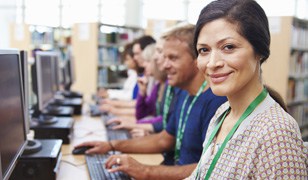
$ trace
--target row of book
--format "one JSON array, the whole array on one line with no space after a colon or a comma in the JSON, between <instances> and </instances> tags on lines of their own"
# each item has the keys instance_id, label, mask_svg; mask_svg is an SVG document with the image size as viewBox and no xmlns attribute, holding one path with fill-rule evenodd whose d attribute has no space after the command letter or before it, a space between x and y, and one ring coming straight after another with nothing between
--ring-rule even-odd
<instances>
[{"instance_id":1,"label":"row of book","mask_svg":"<svg viewBox=\"0 0 308 180\"><path fill-rule=\"evenodd\" d=\"M293 25L292 28L292 47L295 48L304 49L308 49L308 27L300 26L296 25Z\"/></svg>"},{"instance_id":2,"label":"row of book","mask_svg":"<svg viewBox=\"0 0 308 180\"><path fill-rule=\"evenodd\" d=\"M288 110L291 115L298 123L299 127L303 127L308 125L308 104L304 104L306 105L302 105L290 106L289 105Z\"/></svg>"},{"instance_id":3,"label":"row of book","mask_svg":"<svg viewBox=\"0 0 308 180\"><path fill-rule=\"evenodd\" d=\"M31 33L31 40L33 45L50 44L54 44L54 37L53 32L43 32L41 33L37 31L35 31Z\"/></svg>"},{"instance_id":4,"label":"row of book","mask_svg":"<svg viewBox=\"0 0 308 180\"><path fill-rule=\"evenodd\" d=\"M294 78L304 78L308 77L308 51L299 51L293 50L291 54L289 70L289 75ZM308 36L307 37L308 39Z\"/></svg>"},{"instance_id":5,"label":"row of book","mask_svg":"<svg viewBox=\"0 0 308 180\"><path fill-rule=\"evenodd\" d=\"M101 46L98 50L98 61L99 65L103 66L116 65L121 63L121 58L120 53L118 47L113 46L107 47L109 46Z\"/></svg>"},{"instance_id":6,"label":"row of book","mask_svg":"<svg viewBox=\"0 0 308 180\"><path fill-rule=\"evenodd\" d=\"M113 71L109 68L102 68L98 70L98 85L99 87L103 87L107 86L111 83L115 83L117 80L117 75L115 71Z\"/></svg>"},{"instance_id":7,"label":"row of book","mask_svg":"<svg viewBox=\"0 0 308 180\"><path fill-rule=\"evenodd\" d=\"M287 101L290 103L300 103L304 102L308 100L308 78L304 79L294 79L290 78L288 82L288 86Z\"/></svg>"}]
</instances>

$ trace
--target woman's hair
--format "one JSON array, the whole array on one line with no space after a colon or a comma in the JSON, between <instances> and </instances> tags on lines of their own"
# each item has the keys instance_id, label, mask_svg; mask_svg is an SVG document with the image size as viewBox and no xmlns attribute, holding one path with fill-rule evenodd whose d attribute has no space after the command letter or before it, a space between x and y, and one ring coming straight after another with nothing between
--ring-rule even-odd
<instances>
[{"instance_id":1,"label":"woman's hair","mask_svg":"<svg viewBox=\"0 0 308 180\"><path fill-rule=\"evenodd\" d=\"M231 23L237 25L238 31L243 37L247 39L252 46L256 54L260 55L261 59L261 64L269 57L270 51L270 35L268 21L267 17L264 11L260 5L253 0L216 0L207 5L204 9L203 7L196 25L194 41L194 47L196 47L197 41L200 31L204 25L214 20L222 18Z\"/></svg>"},{"instance_id":2,"label":"woman's hair","mask_svg":"<svg viewBox=\"0 0 308 180\"><path fill-rule=\"evenodd\" d=\"M279 93L270 87L266 85L264 85L264 86L269 93L282 108L287 112L288 112L288 109L283 99Z\"/></svg>"},{"instance_id":3,"label":"woman's hair","mask_svg":"<svg viewBox=\"0 0 308 180\"><path fill-rule=\"evenodd\" d=\"M262 8L256 1L252 0L217 0L212 2L202 9L196 24L194 40L194 48L197 44L199 34L204 25L212 21L219 19L223 19L237 26L237 30L239 34L245 38L252 46L256 55L260 55L260 64L267 60L270 54L270 34L267 16ZM267 86L268 91L271 96L286 110L286 106L281 97L277 92ZM198 54L196 47L194 51Z\"/></svg>"},{"instance_id":4,"label":"woman's hair","mask_svg":"<svg viewBox=\"0 0 308 180\"><path fill-rule=\"evenodd\" d=\"M131 42L126 44L125 44L123 52L121 53L121 57L122 61L125 61L126 57L126 55L128 55L132 57L133 57L133 49L132 51L133 47L133 43Z\"/></svg>"},{"instance_id":5,"label":"woman's hair","mask_svg":"<svg viewBox=\"0 0 308 180\"><path fill-rule=\"evenodd\" d=\"M155 44L150 44L143 50L142 55L144 60L146 61L150 61L151 65L152 63L153 71L153 75L155 79L161 81L165 81L167 78L167 76L165 72L164 71L160 71L157 64L155 54L156 48Z\"/></svg>"}]
</instances>

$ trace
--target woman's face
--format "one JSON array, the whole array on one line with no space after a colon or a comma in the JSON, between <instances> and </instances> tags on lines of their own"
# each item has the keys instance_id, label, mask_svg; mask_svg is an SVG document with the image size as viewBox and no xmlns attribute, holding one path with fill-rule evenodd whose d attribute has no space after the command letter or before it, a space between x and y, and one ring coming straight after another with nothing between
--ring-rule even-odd
<instances>
[{"instance_id":1,"label":"woman's face","mask_svg":"<svg viewBox=\"0 0 308 180\"><path fill-rule=\"evenodd\" d=\"M125 60L124 62L128 69L135 69L136 71L137 65L137 64L133 58L133 57L127 54L126 53Z\"/></svg>"},{"instance_id":2,"label":"woman's face","mask_svg":"<svg viewBox=\"0 0 308 180\"><path fill-rule=\"evenodd\" d=\"M154 69L153 64L152 62L155 61L151 59L149 60L144 61L144 63L143 64L145 69L144 70L144 74L147 76L152 76L153 74L153 67Z\"/></svg>"},{"instance_id":3,"label":"woman's face","mask_svg":"<svg viewBox=\"0 0 308 180\"><path fill-rule=\"evenodd\" d=\"M222 96L230 96L241 92L250 87L255 85L256 81L259 81L259 58L254 52L252 45L242 36L238 33L237 26L223 19L218 19L204 25L200 31L197 43L198 59L198 68L203 72L211 87L213 92L217 95Z\"/></svg>"}]
</instances>

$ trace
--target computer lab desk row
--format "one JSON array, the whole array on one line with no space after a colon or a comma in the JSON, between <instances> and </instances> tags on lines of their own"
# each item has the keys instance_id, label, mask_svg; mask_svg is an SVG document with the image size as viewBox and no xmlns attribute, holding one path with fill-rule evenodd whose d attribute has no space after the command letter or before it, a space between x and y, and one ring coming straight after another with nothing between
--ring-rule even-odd
<instances>
[{"instance_id":1,"label":"computer lab desk row","mask_svg":"<svg viewBox=\"0 0 308 180\"><path fill-rule=\"evenodd\" d=\"M62 155L59 168L57 174L57 180L68 180L72 179L87 180L91 180L88 172L86 163L84 155L73 155L72 151L75 145L79 144L86 141L101 140L107 140L106 131L101 119L98 117L91 117L88 115L82 115L80 116L74 116L75 121L73 129L73 135L71 139L71 143L62 145L61 151ZM163 159L162 154L128 154L138 161L145 164L152 165L157 165L161 163Z\"/></svg>"}]
</instances>

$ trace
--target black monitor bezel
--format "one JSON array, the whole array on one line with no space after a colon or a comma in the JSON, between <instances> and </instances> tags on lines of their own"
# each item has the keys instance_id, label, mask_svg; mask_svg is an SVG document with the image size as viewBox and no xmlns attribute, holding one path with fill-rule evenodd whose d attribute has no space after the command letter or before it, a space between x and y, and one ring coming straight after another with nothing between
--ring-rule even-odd
<instances>
[{"instance_id":1,"label":"black monitor bezel","mask_svg":"<svg viewBox=\"0 0 308 180\"><path fill-rule=\"evenodd\" d=\"M28 63L28 52L24 50L21 50L20 53L20 60L22 77L24 94L24 103L25 123L26 133L27 135L30 131L30 117L29 100L30 95L29 90L29 80Z\"/></svg>"},{"instance_id":2,"label":"black monitor bezel","mask_svg":"<svg viewBox=\"0 0 308 180\"><path fill-rule=\"evenodd\" d=\"M8 180L17 163L18 156L19 158L21 154L22 154L27 142L26 132L25 121L25 115L26 114L22 113L24 132L23 130L24 138L24 142L20 147L17 153L13 159L13 161L8 167L7 172L2 172L2 166L0 165L1 170L1 176L3 180ZM21 102L21 107L24 111L24 103L23 90L22 79L21 72L22 74L21 68L20 55L18 50L16 49L4 49L6 50L0 49L0 55L2 55L13 54L18 56L18 72L20 83L20 94ZM1 165L1 152L0 154L0 163ZM5 173L7 174L4 174Z\"/></svg>"}]
</instances>

